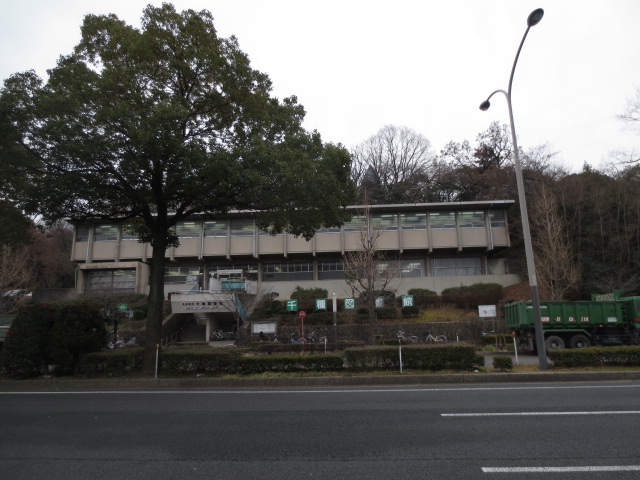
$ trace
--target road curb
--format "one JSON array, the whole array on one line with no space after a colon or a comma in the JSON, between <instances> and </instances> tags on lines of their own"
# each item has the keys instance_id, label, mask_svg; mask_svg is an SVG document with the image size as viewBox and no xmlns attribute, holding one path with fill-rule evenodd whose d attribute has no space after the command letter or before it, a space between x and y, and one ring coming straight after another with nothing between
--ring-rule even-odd
<instances>
[{"instance_id":1,"label":"road curb","mask_svg":"<svg viewBox=\"0 0 640 480\"><path fill-rule=\"evenodd\" d=\"M443 374L367 376L308 377L266 378L167 378L154 379L148 378L124 379L40 379L18 380L0 380L0 392L51 391L94 391L117 390L176 390L199 389L239 389L325 387L417 386L423 385L466 384L531 383L550 382L578 382L640 380L640 371L625 371L623 372L550 372L528 373L489 373Z\"/></svg>"}]
</instances>

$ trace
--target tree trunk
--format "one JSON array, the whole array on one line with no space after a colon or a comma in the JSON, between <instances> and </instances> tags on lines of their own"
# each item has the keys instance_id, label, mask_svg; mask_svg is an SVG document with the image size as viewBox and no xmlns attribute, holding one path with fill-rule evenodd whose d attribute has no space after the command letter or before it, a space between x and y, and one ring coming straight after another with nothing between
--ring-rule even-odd
<instances>
[{"instance_id":1,"label":"tree trunk","mask_svg":"<svg viewBox=\"0 0 640 480\"><path fill-rule=\"evenodd\" d=\"M144 375L153 375L155 371L156 354L157 344L159 346L162 332L164 294L164 268L166 248L166 240L157 238L153 245L150 278L150 289L148 299L148 309L145 338L142 370Z\"/></svg>"},{"instance_id":2,"label":"tree trunk","mask_svg":"<svg viewBox=\"0 0 640 480\"><path fill-rule=\"evenodd\" d=\"M367 302L368 307L369 323L369 345L375 345L376 339L379 332L378 325L378 321L375 302L375 298Z\"/></svg>"}]
</instances>

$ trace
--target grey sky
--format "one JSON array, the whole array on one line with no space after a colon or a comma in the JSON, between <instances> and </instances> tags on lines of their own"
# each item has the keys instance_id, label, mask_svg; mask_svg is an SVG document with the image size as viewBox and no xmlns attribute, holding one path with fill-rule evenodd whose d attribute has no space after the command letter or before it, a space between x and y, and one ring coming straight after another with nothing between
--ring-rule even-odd
<instances>
[{"instance_id":1,"label":"grey sky","mask_svg":"<svg viewBox=\"0 0 640 480\"><path fill-rule=\"evenodd\" d=\"M596 167L616 149L640 149L640 135L626 129L616 118L640 84L640 0L555 0L547 2L520 0L365 0L173 0L177 9L211 10L220 36L237 35L242 50L249 55L253 66L271 76L276 97L296 95L307 111L305 127L318 130L325 141L340 142L349 148L367 139L387 123L408 127L428 137L437 152L449 141L472 141L494 121L508 123L506 100L496 95L488 112L481 112L477 107L493 90L507 88L511 66L530 11L540 7L546 11L542 22L530 31L518 63L513 90L514 114L519 143L524 149L548 142L559 154L558 161L573 171L581 169L584 161ZM162 4L154 0L0 0L0 79L32 67L43 77L61 54L68 54L79 39L79 28L86 13L112 13L136 27L145 4Z\"/></svg>"}]
</instances>

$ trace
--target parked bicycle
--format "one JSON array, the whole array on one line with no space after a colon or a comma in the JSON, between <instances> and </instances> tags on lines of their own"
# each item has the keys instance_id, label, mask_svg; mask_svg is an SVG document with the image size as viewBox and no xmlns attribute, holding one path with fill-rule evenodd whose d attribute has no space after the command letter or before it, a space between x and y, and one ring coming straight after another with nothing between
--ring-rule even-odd
<instances>
[{"instance_id":1,"label":"parked bicycle","mask_svg":"<svg viewBox=\"0 0 640 480\"><path fill-rule=\"evenodd\" d=\"M401 340L404 340L411 343L419 343L419 339L418 337L414 335L410 335L406 336L404 332L405 331L399 330L397 333L397 338Z\"/></svg>"},{"instance_id":2,"label":"parked bicycle","mask_svg":"<svg viewBox=\"0 0 640 480\"><path fill-rule=\"evenodd\" d=\"M440 335L434 336L430 333L429 333L422 339L423 343L435 343L446 342L448 338L444 335Z\"/></svg>"},{"instance_id":3,"label":"parked bicycle","mask_svg":"<svg viewBox=\"0 0 640 480\"><path fill-rule=\"evenodd\" d=\"M293 332L290 336L290 343L295 344L300 344L309 343L306 341L308 340L301 336L299 337L297 337Z\"/></svg>"}]
</instances>

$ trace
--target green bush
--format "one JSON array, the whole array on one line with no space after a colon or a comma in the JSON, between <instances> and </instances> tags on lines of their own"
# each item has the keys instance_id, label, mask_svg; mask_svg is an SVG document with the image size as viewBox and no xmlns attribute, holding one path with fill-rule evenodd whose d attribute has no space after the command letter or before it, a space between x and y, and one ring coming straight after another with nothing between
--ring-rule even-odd
<instances>
[{"instance_id":1,"label":"green bush","mask_svg":"<svg viewBox=\"0 0 640 480\"><path fill-rule=\"evenodd\" d=\"M495 283L476 283L469 286L452 287L442 291L442 297L444 302L453 304L461 308L475 308L479 305L488 305L497 304L500 300L502 296L502 285Z\"/></svg>"},{"instance_id":2,"label":"green bush","mask_svg":"<svg viewBox=\"0 0 640 480\"><path fill-rule=\"evenodd\" d=\"M376 312L377 318L382 319L390 319L397 318L398 314L398 313L395 307L384 307L380 308L376 308Z\"/></svg>"},{"instance_id":3,"label":"green bush","mask_svg":"<svg viewBox=\"0 0 640 480\"><path fill-rule=\"evenodd\" d=\"M436 292L432 291L428 289L418 288L413 288L408 290L408 295L415 296L413 297L420 296L437 296Z\"/></svg>"},{"instance_id":4,"label":"green bush","mask_svg":"<svg viewBox=\"0 0 640 480\"><path fill-rule=\"evenodd\" d=\"M408 290L407 294L414 297L414 305L418 307L425 308L433 307L442 304L442 298L436 294L437 293L428 289L417 288L413 288Z\"/></svg>"},{"instance_id":5,"label":"green bush","mask_svg":"<svg viewBox=\"0 0 640 480\"><path fill-rule=\"evenodd\" d=\"M54 308L49 305L34 303L29 303L20 309L7 334L1 356L2 365L6 373L12 378L23 378L37 375L44 372L48 363L46 352L50 332L54 316Z\"/></svg>"},{"instance_id":6,"label":"green bush","mask_svg":"<svg viewBox=\"0 0 640 480\"><path fill-rule=\"evenodd\" d=\"M98 308L96 306L85 303L75 304L58 304L54 310L54 316L46 351L49 362L56 365L57 373L72 373L79 360L84 354L101 350L105 344L106 332L104 322Z\"/></svg>"},{"instance_id":7,"label":"green bush","mask_svg":"<svg viewBox=\"0 0 640 480\"><path fill-rule=\"evenodd\" d=\"M403 367L407 368L431 370L469 370L484 364L484 358L476 354L474 347L466 345L451 345L443 346L438 345L434 346L410 346L402 348ZM369 347L358 349L348 349L344 352L346 363L350 368L359 369L399 369L399 352L397 347Z\"/></svg>"},{"instance_id":8,"label":"green bush","mask_svg":"<svg viewBox=\"0 0 640 480\"><path fill-rule=\"evenodd\" d=\"M83 354L102 349L106 343L106 333L103 320L97 307L84 302L49 304L30 303L20 310L7 337L5 347L2 353L2 365L9 376L16 378L34 376L45 372L49 364L57 365L56 373L72 373Z\"/></svg>"},{"instance_id":9,"label":"green bush","mask_svg":"<svg viewBox=\"0 0 640 480\"><path fill-rule=\"evenodd\" d=\"M512 370L513 368L512 358L508 356L495 356L493 359L493 368L501 371L504 372Z\"/></svg>"},{"instance_id":10,"label":"green bush","mask_svg":"<svg viewBox=\"0 0 640 480\"><path fill-rule=\"evenodd\" d=\"M640 366L640 346L624 346L622 347L595 347L575 349L549 350L547 353L554 367L561 368L584 367L611 366Z\"/></svg>"},{"instance_id":11,"label":"green bush","mask_svg":"<svg viewBox=\"0 0 640 480\"><path fill-rule=\"evenodd\" d=\"M258 374L266 372L320 372L341 370L343 367L343 357L340 355L326 354L328 355L314 355L266 356L243 357L240 361L238 368L238 373L245 374Z\"/></svg>"},{"instance_id":12,"label":"green bush","mask_svg":"<svg viewBox=\"0 0 640 480\"><path fill-rule=\"evenodd\" d=\"M106 376L123 376L133 372L138 372L142 369L143 353L143 349L136 347L134 348L121 348L110 350L89 353L83 356L80 361L77 369L78 373L91 376L95 375Z\"/></svg>"},{"instance_id":13,"label":"green bush","mask_svg":"<svg viewBox=\"0 0 640 480\"><path fill-rule=\"evenodd\" d=\"M413 317L418 315L420 311L418 307L414 305L415 306L408 306L402 307L402 316L405 317Z\"/></svg>"},{"instance_id":14,"label":"green bush","mask_svg":"<svg viewBox=\"0 0 640 480\"><path fill-rule=\"evenodd\" d=\"M234 373L237 371L242 352L234 348L219 349L185 350L179 349L175 350L169 349L162 350L160 353L160 371L164 374L171 374L178 375L203 373L210 374L221 374Z\"/></svg>"},{"instance_id":15,"label":"green bush","mask_svg":"<svg viewBox=\"0 0 640 480\"><path fill-rule=\"evenodd\" d=\"M316 299L328 299L328 292L326 289L318 288L310 288L306 289L299 286L296 286L290 297L291 299L302 300L311 300L315 302Z\"/></svg>"}]
</instances>

